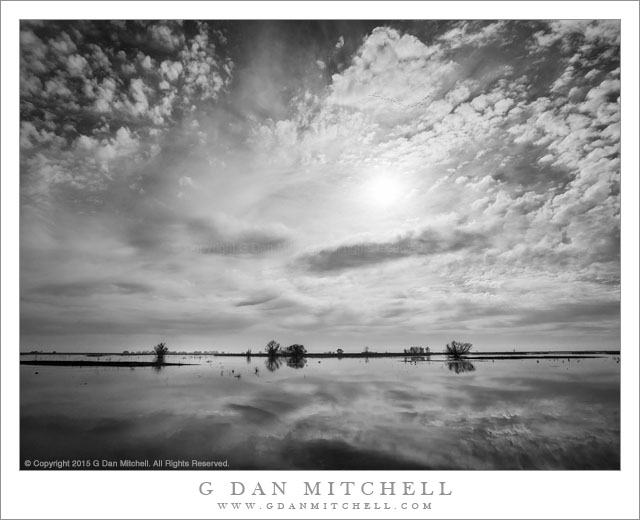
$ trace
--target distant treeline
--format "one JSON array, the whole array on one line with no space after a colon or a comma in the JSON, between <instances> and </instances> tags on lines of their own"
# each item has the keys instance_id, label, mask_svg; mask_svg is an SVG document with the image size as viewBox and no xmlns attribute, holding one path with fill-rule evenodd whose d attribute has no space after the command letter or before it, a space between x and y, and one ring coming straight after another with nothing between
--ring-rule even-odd
<instances>
[{"instance_id":1,"label":"distant treeline","mask_svg":"<svg viewBox=\"0 0 640 520\"><path fill-rule=\"evenodd\" d=\"M565 350L561 351L492 351L472 352L467 355L473 357L499 356L510 357L528 355L546 355L552 357L567 357L567 355L621 355L621 350ZM38 355L79 356L99 357L108 356L148 356L155 355L153 351L137 352L103 352L99 353L91 352L66 352L44 351L32 351L28 352L20 352L20 356ZM306 353L305 357L395 357L418 356L422 354L413 354L402 352L379 352L371 351L366 353L361 352L337 354L336 352ZM175 356L179 355L190 356L195 355L229 357L246 357L246 352L239 352L181 351L169 351L167 355ZM448 354L444 351L431 351L430 355L440 356ZM267 353L260 352L250 355L257 357L268 357Z\"/></svg>"},{"instance_id":2,"label":"distant treeline","mask_svg":"<svg viewBox=\"0 0 640 520\"><path fill-rule=\"evenodd\" d=\"M428 347L414 346L398 351L377 352L366 347L360 352L346 352L340 348L331 351L319 352L308 352L302 344L294 344L284 348L277 342L272 340L264 348L254 353L251 349L241 352L227 352L216 350L200 351L172 351L162 342L150 350L111 352L64 352L36 350L20 353L21 356L33 355L82 356L92 357L113 356L155 356L158 361L162 362L166 356L193 356L260 357L291 357L298 358L302 357L317 358L372 358L397 357L423 357L427 356L472 357L476 359L488 358L497 359L514 359L525 356L565 357L572 356L605 355L620 355L620 350L589 350L535 351L527 350L471 352L472 344L453 341L445 346L442 351L433 351Z\"/></svg>"}]
</instances>

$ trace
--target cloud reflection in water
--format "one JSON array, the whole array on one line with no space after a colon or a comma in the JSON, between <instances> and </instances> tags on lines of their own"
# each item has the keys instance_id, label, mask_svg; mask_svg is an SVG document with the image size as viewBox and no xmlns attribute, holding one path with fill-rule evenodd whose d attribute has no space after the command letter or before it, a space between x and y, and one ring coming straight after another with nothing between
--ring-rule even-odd
<instances>
[{"instance_id":1,"label":"cloud reflection in water","mask_svg":"<svg viewBox=\"0 0 640 520\"><path fill-rule=\"evenodd\" d=\"M611 358L589 360L555 368L551 360L536 364L533 360L477 362L478 370L469 362L403 363L399 360L372 358L368 364L358 359L326 359L320 364L307 364L304 370L276 370L282 360L254 359L248 366L243 358L214 358L214 363L195 366L165 367L159 373L149 369L39 367L37 377L32 367L21 366L21 459L69 458L228 459L231 469L619 469L620 443L619 367ZM253 367L264 363L267 369L257 377Z\"/></svg>"}]
</instances>

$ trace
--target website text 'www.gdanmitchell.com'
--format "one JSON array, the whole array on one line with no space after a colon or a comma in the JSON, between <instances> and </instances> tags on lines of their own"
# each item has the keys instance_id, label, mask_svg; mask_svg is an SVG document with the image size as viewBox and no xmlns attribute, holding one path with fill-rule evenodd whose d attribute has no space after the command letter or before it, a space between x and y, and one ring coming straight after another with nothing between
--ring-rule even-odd
<instances>
[{"instance_id":1,"label":"website text 'www.gdanmitchell.com'","mask_svg":"<svg viewBox=\"0 0 640 520\"><path fill-rule=\"evenodd\" d=\"M385 510L392 510L396 509L409 510L431 510L431 502L403 502L397 505L392 505L386 502L267 502L261 505L254 502L218 502L217 505L220 510L253 510L257 509L278 510Z\"/></svg>"}]
</instances>

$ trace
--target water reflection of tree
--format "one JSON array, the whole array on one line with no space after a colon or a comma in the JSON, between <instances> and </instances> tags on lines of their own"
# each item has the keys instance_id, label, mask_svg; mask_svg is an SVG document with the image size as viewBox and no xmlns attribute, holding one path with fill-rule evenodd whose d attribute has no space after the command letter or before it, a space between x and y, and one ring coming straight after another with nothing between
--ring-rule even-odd
<instances>
[{"instance_id":1,"label":"water reflection of tree","mask_svg":"<svg viewBox=\"0 0 640 520\"><path fill-rule=\"evenodd\" d=\"M291 368L298 369L304 368L308 360L304 357L287 357L286 360L287 366Z\"/></svg>"},{"instance_id":2,"label":"water reflection of tree","mask_svg":"<svg viewBox=\"0 0 640 520\"><path fill-rule=\"evenodd\" d=\"M281 358L273 356L274 357L268 357L265 361L265 367L271 372L273 372L277 370L281 367L282 362Z\"/></svg>"},{"instance_id":3,"label":"water reflection of tree","mask_svg":"<svg viewBox=\"0 0 640 520\"><path fill-rule=\"evenodd\" d=\"M455 372L457 374L472 372L476 370L475 366L469 361L465 359L453 359L449 358L447 362L448 369Z\"/></svg>"},{"instance_id":4,"label":"water reflection of tree","mask_svg":"<svg viewBox=\"0 0 640 520\"><path fill-rule=\"evenodd\" d=\"M404 359L404 363L415 364L417 364L417 362L425 362L429 359L425 356L412 356L410 357L405 357Z\"/></svg>"},{"instance_id":5,"label":"water reflection of tree","mask_svg":"<svg viewBox=\"0 0 640 520\"><path fill-rule=\"evenodd\" d=\"M274 372L281 368L284 362L288 367L296 369L300 369L305 367L307 363L307 359L304 357L294 357L291 356L287 357L268 357L265 361L265 368L271 372Z\"/></svg>"}]
</instances>

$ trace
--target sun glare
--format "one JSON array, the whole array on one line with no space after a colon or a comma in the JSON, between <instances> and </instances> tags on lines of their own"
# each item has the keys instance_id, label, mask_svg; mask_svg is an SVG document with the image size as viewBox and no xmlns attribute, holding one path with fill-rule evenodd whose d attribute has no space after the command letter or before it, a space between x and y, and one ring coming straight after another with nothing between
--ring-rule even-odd
<instances>
[{"instance_id":1,"label":"sun glare","mask_svg":"<svg viewBox=\"0 0 640 520\"><path fill-rule=\"evenodd\" d=\"M402 194L402 188L400 183L395 179L387 174L383 176L378 176L368 181L365 186L365 196L367 201L371 204L379 208L390 208L399 202Z\"/></svg>"}]
</instances>

